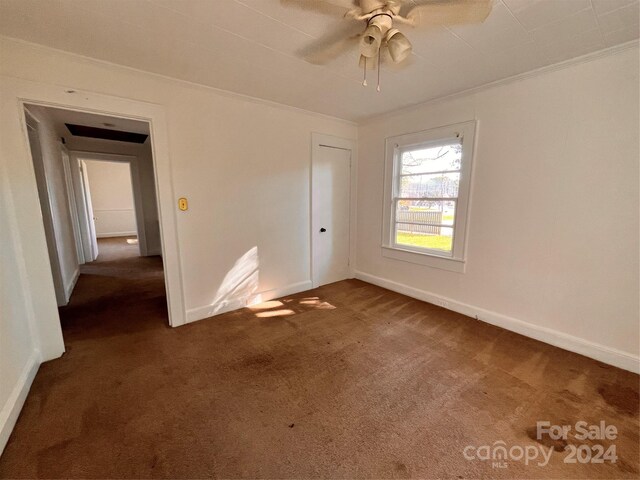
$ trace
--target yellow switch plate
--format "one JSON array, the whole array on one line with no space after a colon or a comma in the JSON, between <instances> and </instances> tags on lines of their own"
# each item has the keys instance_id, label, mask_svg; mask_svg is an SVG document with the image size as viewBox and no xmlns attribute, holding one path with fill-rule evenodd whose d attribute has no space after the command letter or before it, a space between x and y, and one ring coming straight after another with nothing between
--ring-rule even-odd
<instances>
[{"instance_id":1,"label":"yellow switch plate","mask_svg":"<svg viewBox=\"0 0 640 480\"><path fill-rule=\"evenodd\" d=\"M178 203L179 208L181 211L185 211L188 210L188 202L186 198L182 197L183 198L179 198Z\"/></svg>"}]
</instances>

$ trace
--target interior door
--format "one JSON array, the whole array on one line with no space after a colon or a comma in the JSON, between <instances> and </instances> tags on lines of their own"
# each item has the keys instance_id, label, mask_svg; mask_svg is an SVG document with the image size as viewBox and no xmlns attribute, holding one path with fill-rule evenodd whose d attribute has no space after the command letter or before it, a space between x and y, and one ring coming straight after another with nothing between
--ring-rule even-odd
<instances>
[{"instance_id":1,"label":"interior door","mask_svg":"<svg viewBox=\"0 0 640 480\"><path fill-rule=\"evenodd\" d=\"M26 123L29 143L34 169L45 235L51 268L57 305L62 306L67 303L61 270L54 224L50 201L50 197L40 140L38 123L29 113L25 112Z\"/></svg>"},{"instance_id":2,"label":"interior door","mask_svg":"<svg viewBox=\"0 0 640 480\"><path fill-rule=\"evenodd\" d=\"M315 149L312 164L312 274L314 287L342 280L350 277L349 261L350 245L350 220L351 150L320 145Z\"/></svg>"},{"instance_id":3,"label":"interior door","mask_svg":"<svg viewBox=\"0 0 640 480\"><path fill-rule=\"evenodd\" d=\"M85 262L80 225L76 200L76 196L73 185L71 167L71 162L68 151L65 146L61 146L62 162L67 190L67 198L70 211L78 261L79 264L84 264Z\"/></svg>"},{"instance_id":4,"label":"interior door","mask_svg":"<svg viewBox=\"0 0 640 480\"><path fill-rule=\"evenodd\" d=\"M95 219L93 210L86 163L81 160L80 165L82 177L82 181L86 211L87 216L87 220L91 250L91 261L95 260L99 254L95 224Z\"/></svg>"}]
</instances>

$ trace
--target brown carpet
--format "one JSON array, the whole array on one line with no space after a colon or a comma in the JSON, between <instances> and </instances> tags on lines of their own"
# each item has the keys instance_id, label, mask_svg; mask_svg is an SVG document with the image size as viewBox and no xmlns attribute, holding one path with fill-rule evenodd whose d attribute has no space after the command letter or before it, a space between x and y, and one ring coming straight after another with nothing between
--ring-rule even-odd
<instances>
[{"instance_id":1,"label":"brown carpet","mask_svg":"<svg viewBox=\"0 0 640 480\"><path fill-rule=\"evenodd\" d=\"M120 240L102 241L99 261L84 267L70 305L61 310L67 353L61 358L42 365L0 464L0 477L197 478L202 477L249 478L639 478L638 376L360 281L344 281L249 309L237 311L175 329L168 328L160 258L136 258L137 247ZM547 467L511 460L505 468L492 468L491 462L464 459L465 446L493 445L502 440L509 447L555 447ZM618 428L616 440L580 441L570 434L568 441L536 440L535 425L538 420L564 425L583 420L595 425L602 420ZM566 446L584 444L617 445L617 463L565 464Z\"/></svg>"}]
</instances>

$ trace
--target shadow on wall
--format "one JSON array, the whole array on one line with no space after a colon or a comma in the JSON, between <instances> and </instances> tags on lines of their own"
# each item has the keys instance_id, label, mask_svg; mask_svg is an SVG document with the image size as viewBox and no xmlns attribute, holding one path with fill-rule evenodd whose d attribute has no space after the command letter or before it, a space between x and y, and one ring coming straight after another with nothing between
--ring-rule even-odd
<instances>
[{"instance_id":1,"label":"shadow on wall","mask_svg":"<svg viewBox=\"0 0 640 480\"><path fill-rule=\"evenodd\" d=\"M211 304L211 308L208 312L208 316L213 316L228 308L238 308L261 301L260 295L256 293L259 287L259 268L258 247L254 246L239 258L225 276Z\"/></svg>"},{"instance_id":2,"label":"shadow on wall","mask_svg":"<svg viewBox=\"0 0 640 480\"><path fill-rule=\"evenodd\" d=\"M259 291L259 266L258 247L254 246L239 258L225 276L210 306L207 316L213 316L233 309L247 307L258 317L264 318L288 316L312 310L337 308L327 302L322 300L318 297L297 297L262 302L263 296Z\"/></svg>"}]
</instances>

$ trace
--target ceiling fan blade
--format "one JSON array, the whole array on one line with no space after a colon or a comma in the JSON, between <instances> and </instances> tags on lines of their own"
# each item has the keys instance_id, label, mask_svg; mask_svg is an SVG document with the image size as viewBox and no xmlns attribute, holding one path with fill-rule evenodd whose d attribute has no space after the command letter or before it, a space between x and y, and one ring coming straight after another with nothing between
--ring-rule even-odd
<instances>
[{"instance_id":1,"label":"ceiling fan blade","mask_svg":"<svg viewBox=\"0 0 640 480\"><path fill-rule=\"evenodd\" d=\"M492 0L434 0L426 3L418 5L409 10L406 17L416 26L449 25L455 25L481 23L487 18L492 9Z\"/></svg>"},{"instance_id":2,"label":"ceiling fan blade","mask_svg":"<svg viewBox=\"0 0 640 480\"><path fill-rule=\"evenodd\" d=\"M286 7L294 7L324 14L343 17L348 11L352 10L358 6L356 0L280 0L281 4Z\"/></svg>"},{"instance_id":3,"label":"ceiling fan blade","mask_svg":"<svg viewBox=\"0 0 640 480\"><path fill-rule=\"evenodd\" d=\"M361 33L362 27L361 23L350 22L350 23L321 37L310 45L297 52L305 60L310 63L320 65L325 64L338 57L353 47L357 44Z\"/></svg>"}]
</instances>

